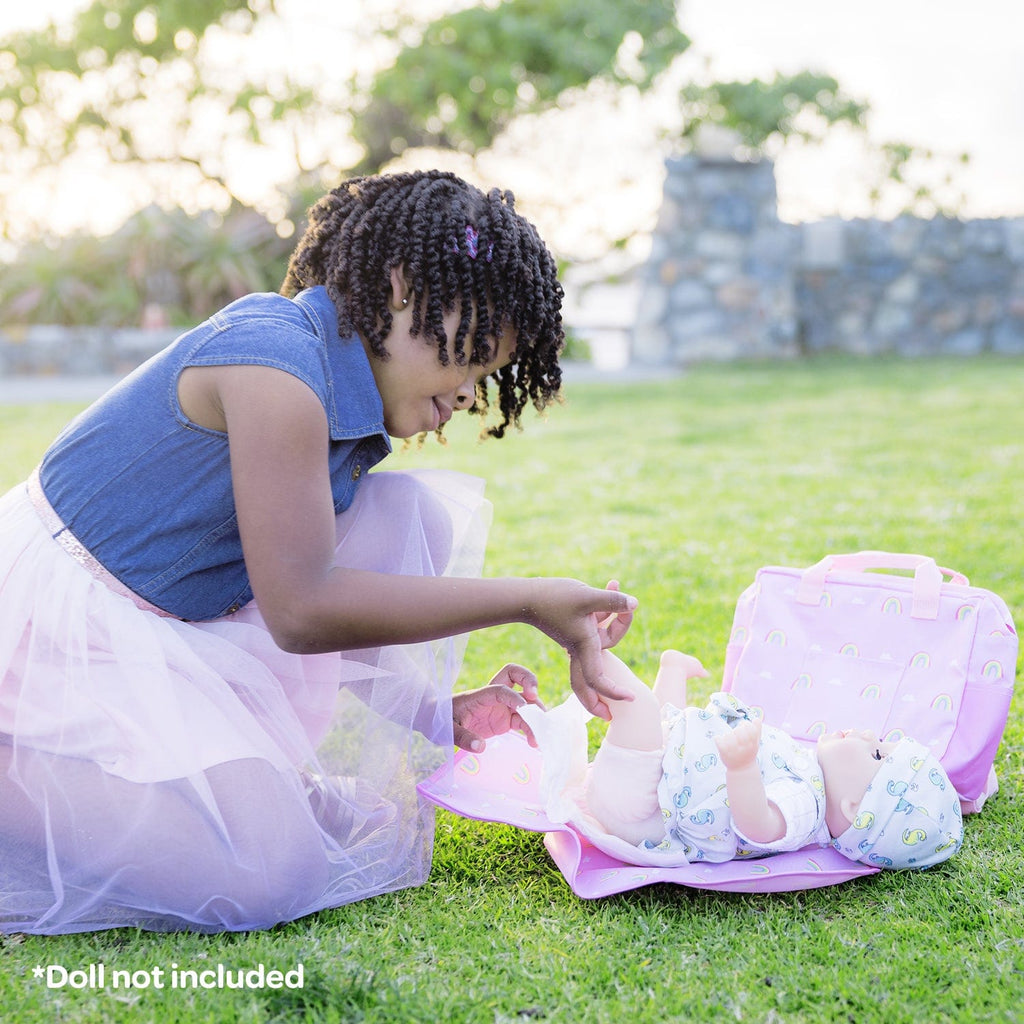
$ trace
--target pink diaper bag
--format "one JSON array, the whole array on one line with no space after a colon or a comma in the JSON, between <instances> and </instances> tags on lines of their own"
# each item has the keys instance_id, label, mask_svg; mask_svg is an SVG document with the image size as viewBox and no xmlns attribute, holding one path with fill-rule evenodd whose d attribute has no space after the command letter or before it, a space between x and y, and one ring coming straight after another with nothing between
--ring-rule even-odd
<instances>
[{"instance_id":1,"label":"pink diaper bag","mask_svg":"<svg viewBox=\"0 0 1024 1024\"><path fill-rule=\"evenodd\" d=\"M909 735L930 747L955 785L965 811L977 811L997 787L993 763L1007 717L1016 667L1018 639L1007 605L992 592L971 585L963 574L939 567L931 557L866 551L826 557L808 569L763 567L738 601L726 657L723 686L748 704L763 709L765 719L798 737L815 741L821 734L847 728L873 729L889 740Z\"/></svg>"}]
</instances>

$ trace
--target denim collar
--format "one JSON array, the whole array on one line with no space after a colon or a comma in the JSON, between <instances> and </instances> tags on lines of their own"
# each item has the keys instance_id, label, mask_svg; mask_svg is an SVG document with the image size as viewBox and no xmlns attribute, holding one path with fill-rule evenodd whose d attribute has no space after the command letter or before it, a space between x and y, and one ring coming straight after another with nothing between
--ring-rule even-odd
<instances>
[{"instance_id":1,"label":"denim collar","mask_svg":"<svg viewBox=\"0 0 1024 1024\"><path fill-rule=\"evenodd\" d=\"M327 381L328 398L327 410L331 440L342 440L363 437L376 433L381 434L390 452L391 446L383 421L384 408L363 343L355 334L345 340L338 336L336 308L322 285L302 290L293 300L305 311L314 330L324 347L328 366Z\"/></svg>"}]
</instances>

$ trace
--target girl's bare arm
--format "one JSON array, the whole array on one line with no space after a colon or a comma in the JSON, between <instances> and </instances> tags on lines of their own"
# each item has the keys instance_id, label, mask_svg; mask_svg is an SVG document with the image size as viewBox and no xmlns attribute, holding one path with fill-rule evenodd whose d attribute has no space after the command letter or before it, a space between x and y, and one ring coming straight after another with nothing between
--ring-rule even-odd
<instances>
[{"instance_id":1,"label":"girl's bare arm","mask_svg":"<svg viewBox=\"0 0 1024 1024\"><path fill-rule=\"evenodd\" d=\"M574 579L550 578L464 579L389 575L334 566L335 519L328 472L328 431L325 413L313 391L289 373L262 366L215 367L215 399L228 433L235 500L246 565L257 602L276 642L284 649L303 653L418 642L504 623L521 622L535 626L568 650L573 688L588 709L607 718L602 696L628 700L601 672L600 650L614 630L599 624L615 613L628 618L637 602L614 589L597 589Z\"/></svg>"}]
</instances>

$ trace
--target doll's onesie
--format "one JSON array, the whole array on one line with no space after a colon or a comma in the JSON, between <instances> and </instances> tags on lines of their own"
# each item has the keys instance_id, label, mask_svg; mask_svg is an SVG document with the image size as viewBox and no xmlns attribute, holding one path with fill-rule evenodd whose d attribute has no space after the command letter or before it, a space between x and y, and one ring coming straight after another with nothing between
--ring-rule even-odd
<instances>
[{"instance_id":1,"label":"doll's onesie","mask_svg":"<svg viewBox=\"0 0 1024 1024\"><path fill-rule=\"evenodd\" d=\"M714 693L704 708L678 708L668 703L662 707L664 749L651 751L629 750L604 742L594 762L602 761L602 791L587 794L591 813L600 801L600 816L608 831L617 834L621 826L613 819L618 815L622 824L635 823L647 807L659 806L663 830L660 840L646 839L639 844L643 849L660 852L677 860L719 862L798 849L811 843L827 844L831 841L824 820L825 806L823 778L812 748L798 743L784 732L764 724L757 761L768 799L778 807L786 822L786 835L772 843L754 843L733 823L728 804L725 770L714 739L752 717L750 709L728 693Z\"/></svg>"}]
</instances>

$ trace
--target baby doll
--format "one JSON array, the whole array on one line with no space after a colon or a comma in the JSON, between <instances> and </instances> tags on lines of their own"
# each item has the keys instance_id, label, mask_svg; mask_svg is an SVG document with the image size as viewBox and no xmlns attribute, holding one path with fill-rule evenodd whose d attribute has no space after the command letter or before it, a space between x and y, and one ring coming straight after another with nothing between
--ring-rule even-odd
<instances>
[{"instance_id":1,"label":"baby doll","mask_svg":"<svg viewBox=\"0 0 1024 1024\"><path fill-rule=\"evenodd\" d=\"M676 651L664 652L654 690L649 689L612 652L604 651L604 673L633 694L633 701L608 701L612 720L596 757L581 776L576 799L585 834L600 847L622 859L645 864L727 860L798 849L809 844L832 845L849 859L887 868L923 868L944 861L958 850L963 835L959 797L937 759L921 744L908 738L886 743L866 731L850 730L821 737L814 748L758 720L750 709L729 693L714 693L704 708L686 707L686 678L708 675L696 659ZM545 774L552 733L536 727L537 714L528 719L545 755ZM623 844L608 849L592 826L634 848L639 856L623 855Z\"/></svg>"}]
</instances>

